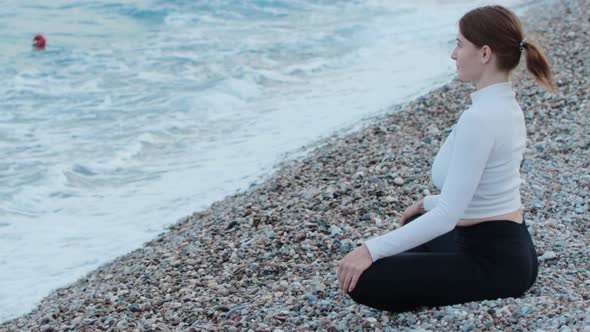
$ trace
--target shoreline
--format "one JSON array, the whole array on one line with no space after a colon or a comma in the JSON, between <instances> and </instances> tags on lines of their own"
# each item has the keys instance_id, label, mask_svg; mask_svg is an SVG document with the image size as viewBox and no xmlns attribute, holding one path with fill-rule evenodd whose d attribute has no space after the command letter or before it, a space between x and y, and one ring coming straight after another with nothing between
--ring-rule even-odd
<instances>
[{"instance_id":1,"label":"shoreline","mask_svg":"<svg viewBox=\"0 0 590 332\"><path fill-rule=\"evenodd\" d=\"M430 164L452 125L469 103L470 87L455 80L407 104L392 107L391 113L375 118L372 124L342 137L333 134L303 158L279 163L273 176L249 190L223 199L204 211L186 217L143 247L102 266L68 287L59 289L48 296L31 313L0 324L0 331L80 330L183 330L309 330L388 329L459 330L557 330L564 327L581 330L590 325L590 273L588 269L588 188L590 181L587 156L590 145L588 112L590 64L586 59L589 51L589 12L579 0L546 5L556 9L549 14L536 6L522 19L526 29L539 39L550 59L559 91L553 96L543 92L528 74L523 76L522 62L512 81L527 122L527 148L523 163L521 192L527 223L540 256L539 278L522 298L474 302L401 314L390 314L363 307L338 294L335 272L337 260L363 240L396 227L397 216L415 200L436 189L430 182Z\"/></svg>"}]
</instances>

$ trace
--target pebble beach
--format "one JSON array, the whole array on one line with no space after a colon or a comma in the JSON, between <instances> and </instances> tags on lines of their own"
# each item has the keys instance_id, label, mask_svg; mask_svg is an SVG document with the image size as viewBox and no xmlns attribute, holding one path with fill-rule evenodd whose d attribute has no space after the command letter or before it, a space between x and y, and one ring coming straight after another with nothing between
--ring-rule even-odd
<instances>
[{"instance_id":1,"label":"pebble beach","mask_svg":"<svg viewBox=\"0 0 590 332\"><path fill-rule=\"evenodd\" d=\"M399 217L406 207L426 195L438 193L430 180L431 164L440 146L463 110L468 107L473 86L455 80L407 104L392 106L386 114L370 120L363 128L351 133L334 135L317 143L304 158L282 162L270 178L244 192L228 197L206 209L184 218L144 246L90 273L75 283L50 294L29 314L0 324L0 331L421 331L590 331L590 238L589 233L590 157L590 0L563 0L532 7L522 18L528 40L539 43L547 52L557 86L557 93L546 93L525 70L523 59L513 78L513 84L527 123L527 145L521 170L523 182L521 189L526 221L539 255L539 273L535 284L522 297L482 301L434 308L422 308L401 314L378 311L355 303L337 290L336 267L342 257L365 240L398 227Z\"/></svg>"}]
</instances>

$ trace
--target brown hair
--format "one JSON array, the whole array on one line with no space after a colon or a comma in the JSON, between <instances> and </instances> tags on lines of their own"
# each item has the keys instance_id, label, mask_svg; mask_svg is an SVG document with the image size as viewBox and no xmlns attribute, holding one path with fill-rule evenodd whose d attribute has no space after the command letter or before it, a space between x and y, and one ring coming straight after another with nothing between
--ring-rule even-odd
<instances>
[{"instance_id":1,"label":"brown hair","mask_svg":"<svg viewBox=\"0 0 590 332\"><path fill-rule=\"evenodd\" d=\"M459 21L459 28L463 36L472 43L478 47L489 46L496 55L498 68L501 70L510 71L517 67L521 57L521 53L525 51L526 59L526 64L528 71L532 73L539 84L549 91L555 91L555 85L552 76L550 66L542 49L538 46L529 42L524 40L522 25L518 17L510 10L504 7L495 5L497 6L485 6L474 9L465 14Z\"/></svg>"}]
</instances>

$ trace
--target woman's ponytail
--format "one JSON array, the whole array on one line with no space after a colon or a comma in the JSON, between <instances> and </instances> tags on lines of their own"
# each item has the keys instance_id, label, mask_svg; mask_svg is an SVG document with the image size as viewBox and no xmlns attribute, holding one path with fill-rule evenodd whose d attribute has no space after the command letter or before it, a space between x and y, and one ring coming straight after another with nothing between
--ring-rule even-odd
<instances>
[{"instance_id":1,"label":"woman's ponytail","mask_svg":"<svg viewBox=\"0 0 590 332\"><path fill-rule=\"evenodd\" d=\"M497 56L498 69L505 71L511 71L517 67L522 56L526 56L526 68L532 73L539 84L549 91L554 92L556 89L549 64L543 51L539 46L530 43L523 39L524 35L521 21L512 11L504 7L495 5L476 8L465 14L459 21L459 29L465 38L478 47L489 46Z\"/></svg>"},{"instance_id":2,"label":"woman's ponytail","mask_svg":"<svg viewBox=\"0 0 590 332\"><path fill-rule=\"evenodd\" d=\"M526 61L526 66L529 72L533 74L536 80L542 87L551 92L555 92L556 88L552 76L551 70L549 64L545 55L542 49L534 44L523 40L522 47L523 51L525 55Z\"/></svg>"}]
</instances>

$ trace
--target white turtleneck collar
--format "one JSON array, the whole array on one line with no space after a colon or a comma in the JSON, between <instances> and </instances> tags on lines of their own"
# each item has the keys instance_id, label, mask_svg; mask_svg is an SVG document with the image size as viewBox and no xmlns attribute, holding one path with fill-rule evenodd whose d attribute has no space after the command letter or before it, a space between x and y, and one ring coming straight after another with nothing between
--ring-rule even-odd
<instances>
[{"instance_id":1,"label":"white turtleneck collar","mask_svg":"<svg viewBox=\"0 0 590 332\"><path fill-rule=\"evenodd\" d=\"M515 94L512 88L512 82L501 82L503 83L498 83L490 85L474 92L470 94L471 99L473 104L477 103L489 97L493 97L508 96L514 97Z\"/></svg>"}]
</instances>

